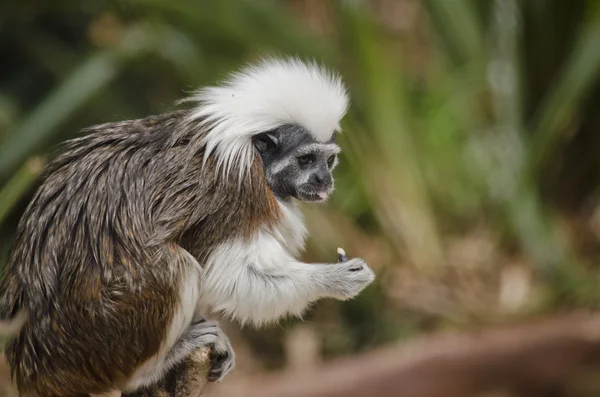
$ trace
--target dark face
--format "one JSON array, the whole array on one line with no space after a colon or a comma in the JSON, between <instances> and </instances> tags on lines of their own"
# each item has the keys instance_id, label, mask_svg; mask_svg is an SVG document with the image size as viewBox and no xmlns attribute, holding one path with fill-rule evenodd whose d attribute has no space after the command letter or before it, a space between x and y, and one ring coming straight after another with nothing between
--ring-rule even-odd
<instances>
[{"instance_id":1,"label":"dark face","mask_svg":"<svg viewBox=\"0 0 600 397\"><path fill-rule=\"evenodd\" d=\"M290 197L309 202L325 201L333 190L334 183L331 171L337 164L337 154L341 150L334 142L322 143L316 141L307 130L296 125L288 125L269 132L258 135L253 138L254 146L262 158L268 185L276 196L281 199L286 199Z\"/></svg>"}]
</instances>

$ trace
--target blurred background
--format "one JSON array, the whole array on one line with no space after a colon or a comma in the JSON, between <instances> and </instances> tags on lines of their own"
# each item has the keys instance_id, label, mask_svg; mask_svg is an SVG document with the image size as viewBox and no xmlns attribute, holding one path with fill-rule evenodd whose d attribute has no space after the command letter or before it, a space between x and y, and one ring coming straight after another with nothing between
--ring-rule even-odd
<instances>
[{"instance_id":1,"label":"blurred background","mask_svg":"<svg viewBox=\"0 0 600 397\"><path fill-rule=\"evenodd\" d=\"M365 258L378 274L378 280L357 299L342 303L330 300L320 302L303 318L256 331L227 324L238 355L238 368L226 381L205 391L208 396L472 396L600 396L600 322L594 312L600 302L600 0L172 0L84 1L2 0L0 7L0 267L5 261L18 222L57 143L77 135L81 128L104 122L144 117L176 109L174 102L201 85L215 83L242 64L270 54L314 58L341 72L353 100L339 139L344 151L337 174L336 194L325 206L302 206L311 234L305 261L335 261L338 245L351 255ZM14 395L4 364L0 372L0 394Z\"/></svg>"}]
</instances>

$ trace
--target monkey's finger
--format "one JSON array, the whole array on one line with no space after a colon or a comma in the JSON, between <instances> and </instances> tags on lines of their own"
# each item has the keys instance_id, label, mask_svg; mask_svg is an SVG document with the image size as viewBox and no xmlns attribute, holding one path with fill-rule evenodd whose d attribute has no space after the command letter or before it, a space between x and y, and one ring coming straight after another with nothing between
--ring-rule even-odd
<instances>
[{"instance_id":1,"label":"monkey's finger","mask_svg":"<svg viewBox=\"0 0 600 397\"><path fill-rule=\"evenodd\" d=\"M340 263L348 261L348 257L346 253L343 249L338 247L337 249L338 261Z\"/></svg>"}]
</instances>

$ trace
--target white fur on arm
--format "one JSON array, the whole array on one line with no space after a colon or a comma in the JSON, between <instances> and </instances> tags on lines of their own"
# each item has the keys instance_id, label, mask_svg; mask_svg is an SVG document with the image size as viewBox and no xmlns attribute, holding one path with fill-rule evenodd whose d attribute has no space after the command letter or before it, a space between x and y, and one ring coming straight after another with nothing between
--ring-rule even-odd
<instances>
[{"instance_id":1,"label":"white fur on arm","mask_svg":"<svg viewBox=\"0 0 600 397\"><path fill-rule=\"evenodd\" d=\"M239 240L221 246L214 251L206 266L201 288L201 305L212 311L221 312L243 323L249 322L259 325L273 321L287 314L301 315L307 304L319 297L318 285L314 282L312 274L315 273L312 266L297 262L286 252L275 237L260 231L252 244Z\"/></svg>"},{"instance_id":2,"label":"white fur on arm","mask_svg":"<svg viewBox=\"0 0 600 397\"><path fill-rule=\"evenodd\" d=\"M343 264L310 264L299 262L290 256L275 237L265 232L260 232L252 244L240 241L222 245L212 254L206 267L202 283L201 310L209 310L223 313L243 323L250 322L257 326L274 321L286 315L300 315L310 303L325 297L344 299L354 296L372 280L373 273L360 258Z\"/></svg>"}]
</instances>

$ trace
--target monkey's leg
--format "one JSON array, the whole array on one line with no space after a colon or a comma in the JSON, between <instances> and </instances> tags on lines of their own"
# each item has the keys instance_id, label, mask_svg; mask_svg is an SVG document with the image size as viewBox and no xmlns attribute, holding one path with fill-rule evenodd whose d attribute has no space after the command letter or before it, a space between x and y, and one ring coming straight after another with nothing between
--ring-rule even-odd
<instances>
[{"instance_id":1,"label":"monkey's leg","mask_svg":"<svg viewBox=\"0 0 600 397\"><path fill-rule=\"evenodd\" d=\"M139 389L132 393L123 393L121 397L199 397L202 393L205 386L209 379L207 379L210 369L210 357L211 349L207 347L196 349L191 355L170 370L162 380L156 384L145 388Z\"/></svg>"},{"instance_id":2,"label":"monkey's leg","mask_svg":"<svg viewBox=\"0 0 600 397\"><path fill-rule=\"evenodd\" d=\"M211 367L208 377L208 381L219 381L233 369L235 361L235 354L228 337L226 336L217 323L201 318L189 326L167 355L165 359L168 366L175 366L183 361L199 348L206 347L210 347L211 351L210 356Z\"/></svg>"},{"instance_id":3,"label":"monkey's leg","mask_svg":"<svg viewBox=\"0 0 600 397\"><path fill-rule=\"evenodd\" d=\"M136 392L123 394L123 397L161 397L165 396L180 397L198 394L205 381L216 381L221 379L234 367L235 355L228 338L216 323L201 318L189 326L181 337L171 349L165 358L165 365L171 368L158 383L144 388L140 388Z\"/></svg>"},{"instance_id":4,"label":"monkey's leg","mask_svg":"<svg viewBox=\"0 0 600 397\"><path fill-rule=\"evenodd\" d=\"M233 361L233 355L229 354L231 347L226 337L215 324L204 321L193 323L197 309L199 295L198 288L200 281L200 266L188 252L179 246L171 245L162 250L156 256L158 261L165 264L164 269L174 269L173 280L173 290L176 296L170 323L166 325L165 332L160 349L155 355L141 364L122 387L125 392L129 393L142 388L150 387L165 378L172 368L184 360L197 348L204 346L214 345L215 351L228 357ZM232 364L226 361L229 367L222 367L227 370ZM151 309L160 310L157 306Z\"/></svg>"}]
</instances>

